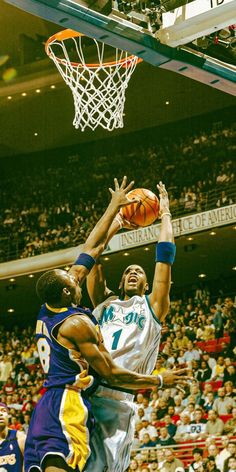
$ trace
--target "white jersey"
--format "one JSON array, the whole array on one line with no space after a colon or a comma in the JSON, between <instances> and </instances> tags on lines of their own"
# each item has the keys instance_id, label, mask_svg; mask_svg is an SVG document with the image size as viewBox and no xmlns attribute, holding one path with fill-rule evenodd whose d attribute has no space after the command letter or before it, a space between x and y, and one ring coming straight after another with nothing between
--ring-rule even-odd
<instances>
[{"instance_id":1,"label":"white jersey","mask_svg":"<svg viewBox=\"0 0 236 472\"><path fill-rule=\"evenodd\" d=\"M109 299L94 309L93 314L99 322L104 341L105 346L116 363L121 366L135 372L145 374L151 374L154 369L159 348L161 333L161 324L151 308L149 301L148 296L138 296L136 295L127 300L113 299L107 307Z\"/></svg>"}]
</instances>

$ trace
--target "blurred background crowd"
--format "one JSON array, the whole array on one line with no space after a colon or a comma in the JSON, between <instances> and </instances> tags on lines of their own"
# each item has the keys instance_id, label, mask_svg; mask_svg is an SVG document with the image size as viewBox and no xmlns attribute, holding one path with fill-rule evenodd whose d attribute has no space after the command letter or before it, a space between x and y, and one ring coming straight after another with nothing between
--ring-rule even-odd
<instances>
[{"instance_id":1,"label":"blurred background crowd","mask_svg":"<svg viewBox=\"0 0 236 472\"><path fill-rule=\"evenodd\" d=\"M201 290L197 290L193 298L172 301L169 313L163 326L162 344L153 374L158 374L170 367L187 367L193 374L194 378L185 389L178 386L172 389L141 391L135 396L136 408L136 423L132 454L129 471L145 472L149 471L175 472L212 471L231 472L236 470L236 352L235 344L236 332L236 308L232 297L217 297ZM10 331L0 327L0 400L8 405L10 412L10 428L27 432L31 414L36 403L44 392L43 383L43 376L34 337L34 329L30 327L22 331L15 327Z\"/></svg>"},{"instance_id":2,"label":"blurred background crowd","mask_svg":"<svg viewBox=\"0 0 236 472\"><path fill-rule=\"evenodd\" d=\"M236 146L235 143L236 129L234 124L228 125L219 122L206 132L198 132L174 138L165 134L155 142L145 145L137 145L133 139L122 152L107 149L107 154L94 153L85 159L82 155L82 150L61 160L50 158L50 161L37 156L37 165L29 167L28 163L24 166L20 158L14 161L14 173L8 171L8 164L4 161L4 166L0 171L1 192L0 213L0 263L12 259L23 258L78 245L83 242L106 206L109 196L108 187L112 186L113 176L120 178L127 173L127 160L130 168L128 178L135 180L135 187L147 188L155 192L157 181L163 180L169 192L171 210L173 217L207 210L235 203L236 190L233 157Z\"/></svg>"}]
</instances>

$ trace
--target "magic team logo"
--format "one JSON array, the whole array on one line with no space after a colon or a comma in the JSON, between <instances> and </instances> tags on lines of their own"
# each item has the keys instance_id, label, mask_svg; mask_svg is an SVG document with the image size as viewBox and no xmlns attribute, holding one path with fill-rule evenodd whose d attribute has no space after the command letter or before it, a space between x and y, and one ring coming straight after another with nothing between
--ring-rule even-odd
<instances>
[{"instance_id":1,"label":"magic team logo","mask_svg":"<svg viewBox=\"0 0 236 472\"><path fill-rule=\"evenodd\" d=\"M146 320L145 311L141 308L138 313L138 311L132 311L124 313L123 308L124 307L119 306L115 306L111 304L109 307L104 308L101 318L99 321L99 325L102 326L105 324L119 320L120 321L125 325L129 325L133 324L137 325L137 326L139 330L143 330Z\"/></svg>"}]
</instances>

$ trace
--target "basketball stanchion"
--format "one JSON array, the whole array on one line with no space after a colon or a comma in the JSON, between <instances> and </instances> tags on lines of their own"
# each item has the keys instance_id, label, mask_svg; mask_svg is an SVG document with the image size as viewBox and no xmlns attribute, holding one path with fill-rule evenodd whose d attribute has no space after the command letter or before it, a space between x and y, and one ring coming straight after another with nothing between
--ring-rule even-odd
<instances>
[{"instance_id":1,"label":"basketball stanchion","mask_svg":"<svg viewBox=\"0 0 236 472\"><path fill-rule=\"evenodd\" d=\"M56 34L49 38L46 44L45 48L48 55L54 62L64 80L71 90L74 98L75 115L73 123L76 129L80 128L83 132L88 127L94 130L99 126L110 131L124 126L123 119L125 99L125 94L130 78L136 67L137 63L141 61L138 57L131 55L124 51L118 48L112 48L106 45L75 31L67 29ZM85 53L96 56L95 63L87 63L85 59ZM105 59L112 54L112 61Z\"/></svg>"}]
</instances>

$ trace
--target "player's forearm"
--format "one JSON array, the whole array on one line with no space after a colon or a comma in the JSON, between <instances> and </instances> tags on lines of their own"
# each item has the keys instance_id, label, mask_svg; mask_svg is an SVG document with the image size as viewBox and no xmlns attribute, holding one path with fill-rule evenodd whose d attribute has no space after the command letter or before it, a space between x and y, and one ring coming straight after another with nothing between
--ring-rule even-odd
<instances>
[{"instance_id":1,"label":"player's forearm","mask_svg":"<svg viewBox=\"0 0 236 472\"><path fill-rule=\"evenodd\" d=\"M174 241L173 234L173 229L171 220L171 216L172 215L168 214L169 209L165 215L165 211L164 210L163 215L161 221L161 227L158 242L172 242Z\"/></svg>"},{"instance_id":2,"label":"player's forearm","mask_svg":"<svg viewBox=\"0 0 236 472\"><path fill-rule=\"evenodd\" d=\"M161 383L160 378L156 376L147 375L143 375L123 369L116 369L111 374L106 377L107 382L111 385L114 386L132 389L133 390L138 390L144 388L151 388L155 386L160 387Z\"/></svg>"}]
</instances>

